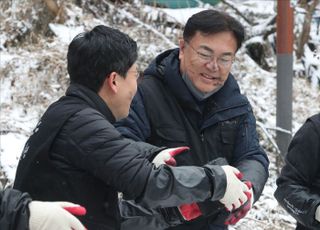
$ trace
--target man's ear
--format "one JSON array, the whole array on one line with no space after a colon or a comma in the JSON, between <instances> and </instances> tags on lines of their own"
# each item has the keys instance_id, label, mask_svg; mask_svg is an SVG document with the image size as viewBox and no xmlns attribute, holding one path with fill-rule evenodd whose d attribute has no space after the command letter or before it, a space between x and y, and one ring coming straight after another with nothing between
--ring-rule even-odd
<instances>
[{"instance_id":1,"label":"man's ear","mask_svg":"<svg viewBox=\"0 0 320 230\"><path fill-rule=\"evenodd\" d=\"M179 47L180 49L184 49L185 45L185 42L183 38L180 38L179 41Z\"/></svg>"},{"instance_id":2,"label":"man's ear","mask_svg":"<svg viewBox=\"0 0 320 230\"><path fill-rule=\"evenodd\" d=\"M182 56L184 53L185 43L184 39L180 38L182 39L179 39L179 58L181 53Z\"/></svg>"},{"instance_id":3,"label":"man's ear","mask_svg":"<svg viewBox=\"0 0 320 230\"><path fill-rule=\"evenodd\" d=\"M113 73L110 73L109 77L107 77L104 84L107 84L107 86L112 92L117 93L118 89L118 84L117 80L118 74L115 72L111 72Z\"/></svg>"}]
</instances>

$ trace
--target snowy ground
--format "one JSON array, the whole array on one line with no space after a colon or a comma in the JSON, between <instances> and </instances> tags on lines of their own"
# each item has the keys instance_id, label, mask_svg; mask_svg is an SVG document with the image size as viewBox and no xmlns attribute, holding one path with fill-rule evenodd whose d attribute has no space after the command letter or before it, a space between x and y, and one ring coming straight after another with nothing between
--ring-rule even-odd
<instances>
[{"instance_id":1,"label":"snowy ground","mask_svg":"<svg viewBox=\"0 0 320 230\"><path fill-rule=\"evenodd\" d=\"M66 6L69 19L64 25L52 23L50 27L55 36L38 38L38 44L22 44L21 46L3 47L4 41L8 40L12 34L4 32L0 36L0 77L1 83L0 90L1 94L0 101L1 105L0 116L0 165L10 183L13 181L18 159L27 138L46 107L62 95L66 87L68 79L65 60L67 46L73 36L84 29L91 28L99 24L110 25L124 31L137 40L140 47L139 62L142 70L152 58L165 49L176 46L178 38L181 34L179 23L183 24L190 15L209 6L204 4L201 8L182 10L161 10L146 6L134 7L126 5L114 7L111 3L105 3L109 8L109 14L100 14L94 15L68 2ZM245 53L245 49L243 47L238 53L233 72L239 82L242 92L247 95L253 106L258 122L258 129L261 136L261 143L266 150L270 159L270 177L261 197L247 217L231 229L254 229L259 230L294 229L294 221L277 203L273 196L277 171L275 164L278 154L269 137L275 138L276 92L276 75L275 71L268 72L262 69ZM313 84L304 77L295 77L293 81L293 133L299 128L306 118L320 111L320 92L317 84ZM272 1L234 1L235 6L244 14L253 17L259 25L251 28L251 32L263 29L260 25L274 14L275 7ZM3 23L16 26L21 29L28 27L27 23L24 25L18 24L9 11L2 13L7 18L0 25L1 31L6 31ZM164 17L167 22L173 21L179 26L164 28L158 25ZM234 15L233 10L223 5L218 5L218 7ZM312 63L314 57L320 54L312 53L305 59ZM295 69L301 68L301 64L295 62ZM99 7L91 9L99 11ZM134 3L139 6L139 0ZM275 58L269 61L275 63Z\"/></svg>"}]
</instances>

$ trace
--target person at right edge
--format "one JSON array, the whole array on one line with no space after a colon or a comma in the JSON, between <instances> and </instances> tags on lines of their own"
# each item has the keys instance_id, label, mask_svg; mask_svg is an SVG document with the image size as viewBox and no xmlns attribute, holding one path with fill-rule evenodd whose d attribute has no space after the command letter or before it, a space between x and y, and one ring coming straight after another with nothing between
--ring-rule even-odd
<instances>
[{"instance_id":1,"label":"person at right edge","mask_svg":"<svg viewBox=\"0 0 320 230\"><path fill-rule=\"evenodd\" d=\"M180 154L175 157L177 166L201 166L213 161L218 165L231 165L243 173L241 180L248 184L252 184L248 202L243 203L239 208L227 207L218 201L209 201L185 204L176 208L169 208L156 210L161 213L170 230L208 230L228 229L229 225L235 224L248 213L254 201L258 201L268 177L268 169L269 161L266 154L259 144L255 120L251 106L247 98L241 94L238 84L230 72L237 50L241 47L245 34L243 26L236 19L225 13L214 10L204 10L190 17L185 26L183 37L179 42L179 48L168 50L156 57L145 71L144 75L139 84L137 93L131 105L129 116L115 124L117 128L125 137L138 141L145 141L153 145L173 147L182 146L189 146L191 151L187 154ZM133 213L133 207L128 215L123 217L123 224L132 222L136 217L137 223L128 225L128 229L132 230L132 226L139 228L139 216L142 212ZM143 225L143 229L165 229L165 227ZM168 164L161 160L159 164ZM153 213L149 209L145 212ZM151 214L147 218L153 218Z\"/></svg>"},{"instance_id":2,"label":"person at right edge","mask_svg":"<svg viewBox=\"0 0 320 230\"><path fill-rule=\"evenodd\" d=\"M289 145L287 154L285 158L285 164L277 181L277 188L274 195L281 206L293 217L297 220L296 230L305 230L320 229L320 113L319 113L308 118L301 128L297 132Z\"/></svg>"}]
</instances>

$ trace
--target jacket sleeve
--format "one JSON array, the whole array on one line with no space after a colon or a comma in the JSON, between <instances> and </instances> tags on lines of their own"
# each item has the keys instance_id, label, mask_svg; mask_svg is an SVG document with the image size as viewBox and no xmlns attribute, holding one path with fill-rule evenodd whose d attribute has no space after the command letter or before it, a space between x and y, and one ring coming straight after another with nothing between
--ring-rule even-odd
<instances>
[{"instance_id":1,"label":"jacket sleeve","mask_svg":"<svg viewBox=\"0 0 320 230\"><path fill-rule=\"evenodd\" d=\"M216 165L209 164L203 167L171 167L164 165L157 168L146 158L143 152L150 151L157 151L158 148L145 145L141 142L138 148L136 142L131 142L124 138L100 113L89 110L83 110L70 119L64 128L64 135L59 140L68 143L60 144L63 148L63 156L60 155L56 157L63 157L75 167L89 172L101 180L107 185L111 186L116 190L123 193L127 199L135 199L141 205L151 208L177 206L184 203L190 203L209 199L214 200L218 200L223 197L226 187L226 177L221 167Z\"/></svg>"},{"instance_id":2,"label":"jacket sleeve","mask_svg":"<svg viewBox=\"0 0 320 230\"><path fill-rule=\"evenodd\" d=\"M29 230L29 212L28 205L31 201L30 196L26 193L21 193L20 191L12 189L7 189L0 192L0 229L7 230Z\"/></svg>"},{"instance_id":3,"label":"jacket sleeve","mask_svg":"<svg viewBox=\"0 0 320 230\"><path fill-rule=\"evenodd\" d=\"M320 127L316 128L313 123L309 120L300 128L294 137L289 146L285 164L277 181L277 188L274 195L282 207L284 207L288 213L292 215L297 221L310 228L319 229L320 227L320 223L315 220L315 212L317 207L320 203L319 185L320 177L319 179L320 165L320 132L319 134Z\"/></svg>"},{"instance_id":4,"label":"jacket sleeve","mask_svg":"<svg viewBox=\"0 0 320 230\"><path fill-rule=\"evenodd\" d=\"M131 139L137 141L146 141L150 135L151 130L147 115L146 114L143 99L142 93L140 88L138 88L138 90L131 104L131 105L128 117L121 120L115 123L115 126L118 130L123 136Z\"/></svg>"},{"instance_id":5,"label":"jacket sleeve","mask_svg":"<svg viewBox=\"0 0 320 230\"><path fill-rule=\"evenodd\" d=\"M235 149L232 162L230 162L233 166L237 167L244 175L243 180L248 180L252 183L254 192L254 198L256 202L258 200L263 190L265 184L269 175L268 171L269 161L267 156L265 152L262 148L259 143L258 136L256 129L256 123L255 118L253 114L251 106L248 107L249 111L242 121L240 122L238 134L235 145Z\"/></svg>"}]
</instances>

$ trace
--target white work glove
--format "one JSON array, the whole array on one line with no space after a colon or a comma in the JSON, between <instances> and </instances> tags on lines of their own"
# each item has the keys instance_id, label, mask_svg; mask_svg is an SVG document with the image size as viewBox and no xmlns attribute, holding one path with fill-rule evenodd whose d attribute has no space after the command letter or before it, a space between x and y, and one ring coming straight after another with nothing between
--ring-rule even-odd
<instances>
[{"instance_id":1,"label":"white work glove","mask_svg":"<svg viewBox=\"0 0 320 230\"><path fill-rule=\"evenodd\" d=\"M225 205L226 209L229 211L231 211L238 208L248 200L248 198L245 192L249 192L249 188L248 187L245 183L240 180L242 176L242 175L239 170L231 166L227 165L223 166L221 166L224 171L226 175L227 183L226 190L224 195L220 202Z\"/></svg>"},{"instance_id":2,"label":"white work glove","mask_svg":"<svg viewBox=\"0 0 320 230\"><path fill-rule=\"evenodd\" d=\"M68 202L51 202L31 201L29 205L30 214L29 223L30 230L86 230L86 229L77 218L71 214L80 215L85 215L86 211L84 207Z\"/></svg>"},{"instance_id":3,"label":"white work glove","mask_svg":"<svg viewBox=\"0 0 320 230\"><path fill-rule=\"evenodd\" d=\"M316 210L315 214L315 218L319 223L320 221L320 205L319 205Z\"/></svg>"},{"instance_id":4,"label":"white work glove","mask_svg":"<svg viewBox=\"0 0 320 230\"><path fill-rule=\"evenodd\" d=\"M171 148L169 148L162 151L158 153L154 159L153 159L152 163L158 168L160 165L165 164L173 166L177 165L176 164L176 160L173 158L177 155L187 150L189 150L189 147L185 146L181 147Z\"/></svg>"},{"instance_id":5,"label":"white work glove","mask_svg":"<svg viewBox=\"0 0 320 230\"><path fill-rule=\"evenodd\" d=\"M252 185L250 181L245 181L244 183L250 188L249 191L250 192L245 192L248 198L248 200L237 209L233 210L225 221L224 225L235 225L240 220L245 217L252 207L253 206L254 198L253 192Z\"/></svg>"}]
</instances>

